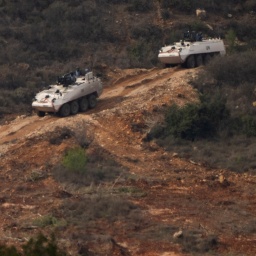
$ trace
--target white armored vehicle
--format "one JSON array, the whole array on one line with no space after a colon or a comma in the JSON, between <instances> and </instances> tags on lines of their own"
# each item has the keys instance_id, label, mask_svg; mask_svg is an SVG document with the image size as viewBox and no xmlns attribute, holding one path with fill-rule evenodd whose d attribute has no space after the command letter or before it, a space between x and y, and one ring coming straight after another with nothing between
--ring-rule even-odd
<instances>
[{"instance_id":1,"label":"white armored vehicle","mask_svg":"<svg viewBox=\"0 0 256 256\"><path fill-rule=\"evenodd\" d=\"M167 66L182 64L188 68L193 68L207 63L210 59L216 55L225 55L226 53L225 47L222 39L203 39L201 33L198 34L192 33L191 36L189 32L184 35L184 39L179 42L174 43L173 45L169 45L161 48L159 52L158 57L159 61L163 63Z\"/></svg>"},{"instance_id":2,"label":"white armored vehicle","mask_svg":"<svg viewBox=\"0 0 256 256\"><path fill-rule=\"evenodd\" d=\"M88 72L84 75L80 75L79 70L75 71L58 78L58 80L56 84L49 86L49 88L40 92L36 94L34 101L32 103L32 108L37 111L38 116L43 117L47 113L57 113L61 116L64 117L77 114L79 111L83 112L90 108L96 107L97 103L97 98L101 95L103 90L103 86L100 79L94 76L92 72Z\"/></svg>"}]
</instances>

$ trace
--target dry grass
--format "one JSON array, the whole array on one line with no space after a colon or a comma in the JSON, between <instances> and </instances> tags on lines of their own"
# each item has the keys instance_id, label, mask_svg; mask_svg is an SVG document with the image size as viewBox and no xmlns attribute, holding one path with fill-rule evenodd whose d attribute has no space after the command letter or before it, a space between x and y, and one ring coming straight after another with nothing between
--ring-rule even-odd
<instances>
[{"instance_id":1,"label":"dry grass","mask_svg":"<svg viewBox=\"0 0 256 256\"><path fill-rule=\"evenodd\" d=\"M191 142L192 141L179 140L171 138L166 138L163 140L157 142L164 147L169 151L177 153L181 157L192 160L213 168L224 168L229 169L236 172L244 172L249 171L255 174L256 170L256 163L255 159L256 153L255 142L256 144L256 138L248 138L245 136L240 136L227 139L203 140Z\"/></svg>"}]
</instances>

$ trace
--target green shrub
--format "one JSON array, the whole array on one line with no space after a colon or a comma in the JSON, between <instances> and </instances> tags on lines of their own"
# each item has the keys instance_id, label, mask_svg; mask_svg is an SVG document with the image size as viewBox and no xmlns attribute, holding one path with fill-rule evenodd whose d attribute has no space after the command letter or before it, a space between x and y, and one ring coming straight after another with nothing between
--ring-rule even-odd
<instances>
[{"instance_id":1,"label":"green shrub","mask_svg":"<svg viewBox=\"0 0 256 256\"><path fill-rule=\"evenodd\" d=\"M138 42L140 43L135 43L131 45L130 44L127 48L128 55L130 59L134 66L141 67L141 64L144 58L145 56L146 58L146 51L145 43L143 42Z\"/></svg>"},{"instance_id":2,"label":"green shrub","mask_svg":"<svg viewBox=\"0 0 256 256\"><path fill-rule=\"evenodd\" d=\"M163 34L165 35L165 40L164 44L173 44L171 43L176 42L180 40L184 32L184 28L182 28L184 27L180 28L179 27L174 30L169 28L163 30ZM161 48L164 45L160 45Z\"/></svg>"},{"instance_id":3,"label":"green shrub","mask_svg":"<svg viewBox=\"0 0 256 256\"><path fill-rule=\"evenodd\" d=\"M36 239L30 239L23 247L24 255L35 256L43 255L46 256L64 256L67 254L66 253L58 249L54 235L53 237L52 235L51 240L42 235L39 235Z\"/></svg>"},{"instance_id":4,"label":"green shrub","mask_svg":"<svg viewBox=\"0 0 256 256\"><path fill-rule=\"evenodd\" d=\"M236 21L231 21L229 25L230 27L230 29L234 30L236 35L239 40L244 42L248 42L253 39L256 39L256 33L254 29L254 25L249 22L247 21L249 20L243 20L238 22Z\"/></svg>"},{"instance_id":5,"label":"green shrub","mask_svg":"<svg viewBox=\"0 0 256 256\"><path fill-rule=\"evenodd\" d=\"M208 71L210 75L220 83L227 83L234 86L237 86L242 83L246 82L250 82L254 83L256 79L256 52L255 51L251 52L236 53L225 57L214 58L206 67L207 72Z\"/></svg>"},{"instance_id":6,"label":"green shrub","mask_svg":"<svg viewBox=\"0 0 256 256\"><path fill-rule=\"evenodd\" d=\"M62 160L61 164L57 165L53 170L53 174L55 178L60 182L71 184L78 189L86 186L93 185L97 185L103 182L112 182L122 175L125 176L125 169L116 162L113 159L107 152L100 148L91 154L87 155L82 148L74 148L76 149L69 150Z\"/></svg>"},{"instance_id":7,"label":"green shrub","mask_svg":"<svg viewBox=\"0 0 256 256\"><path fill-rule=\"evenodd\" d=\"M55 217L51 215L44 215L46 216L42 216L34 220L33 221L33 226L41 227L41 228L49 226L56 227L64 227L68 224L67 223L65 219L58 219Z\"/></svg>"},{"instance_id":8,"label":"green shrub","mask_svg":"<svg viewBox=\"0 0 256 256\"><path fill-rule=\"evenodd\" d=\"M154 25L147 25L143 26L135 27L132 31L132 37L135 39L143 39L146 41L153 41L158 40L162 38L162 32L160 28Z\"/></svg>"},{"instance_id":9,"label":"green shrub","mask_svg":"<svg viewBox=\"0 0 256 256\"><path fill-rule=\"evenodd\" d=\"M216 136L218 130L221 126L223 120L229 117L229 112L226 108L225 104L225 100L222 98L217 98L211 99L208 97L201 97L201 103L191 103L184 106L180 108L176 105L172 105L167 112L166 116L167 128L167 134L180 138L184 139L193 140L201 138L206 138Z\"/></svg>"},{"instance_id":10,"label":"green shrub","mask_svg":"<svg viewBox=\"0 0 256 256\"><path fill-rule=\"evenodd\" d=\"M16 248L13 246L9 247L4 245L0 245L0 255L3 256L22 256L22 254L18 252Z\"/></svg>"},{"instance_id":11,"label":"green shrub","mask_svg":"<svg viewBox=\"0 0 256 256\"><path fill-rule=\"evenodd\" d=\"M250 116L246 115L241 117L242 129L243 133L249 137L254 136L256 136L256 118L254 116Z\"/></svg>"},{"instance_id":12,"label":"green shrub","mask_svg":"<svg viewBox=\"0 0 256 256\"><path fill-rule=\"evenodd\" d=\"M193 31L201 31L203 33L209 33L210 31L208 27L206 26L204 22L198 20L196 21L195 21L189 24L190 30Z\"/></svg>"},{"instance_id":13,"label":"green shrub","mask_svg":"<svg viewBox=\"0 0 256 256\"><path fill-rule=\"evenodd\" d=\"M62 161L62 165L70 171L79 172L85 172L86 170L87 161L87 157L85 153L84 149L80 148L74 148L69 150L68 151Z\"/></svg>"},{"instance_id":14,"label":"green shrub","mask_svg":"<svg viewBox=\"0 0 256 256\"><path fill-rule=\"evenodd\" d=\"M5 245L1 245L0 248L0 255L3 256L66 256L67 254L58 248L56 241L54 236L51 237L51 239L46 238L44 235L40 234L41 235L38 235L36 239L31 238L26 244L22 246L23 250L23 252L19 252L14 246L9 247Z\"/></svg>"}]
</instances>

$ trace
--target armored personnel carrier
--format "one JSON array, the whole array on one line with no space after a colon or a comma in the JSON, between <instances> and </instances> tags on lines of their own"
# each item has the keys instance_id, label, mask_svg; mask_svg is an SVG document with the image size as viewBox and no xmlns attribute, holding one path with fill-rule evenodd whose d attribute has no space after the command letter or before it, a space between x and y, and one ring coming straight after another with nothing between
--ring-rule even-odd
<instances>
[{"instance_id":1,"label":"armored personnel carrier","mask_svg":"<svg viewBox=\"0 0 256 256\"><path fill-rule=\"evenodd\" d=\"M225 55L226 53L225 47L223 42L224 41L218 38L212 39L203 39L201 32L197 34L194 33L190 34L189 32L184 35L184 39L171 45L166 46L161 48L159 52L158 57L159 61L164 64L168 67L169 66L181 64L188 68L194 68L202 65L207 63L210 59L216 55Z\"/></svg>"},{"instance_id":2,"label":"armored personnel carrier","mask_svg":"<svg viewBox=\"0 0 256 256\"><path fill-rule=\"evenodd\" d=\"M76 72L72 72L58 78L57 83L49 86L49 88L38 93L36 95L32 103L32 108L36 110L38 116L43 117L47 113L56 113L63 117L77 114L79 111L82 112L86 111L88 108L92 108L96 107L97 103L97 98L102 94L103 88L102 83L100 79L93 75L93 72L88 72L81 76L81 72L78 69Z\"/></svg>"}]
</instances>

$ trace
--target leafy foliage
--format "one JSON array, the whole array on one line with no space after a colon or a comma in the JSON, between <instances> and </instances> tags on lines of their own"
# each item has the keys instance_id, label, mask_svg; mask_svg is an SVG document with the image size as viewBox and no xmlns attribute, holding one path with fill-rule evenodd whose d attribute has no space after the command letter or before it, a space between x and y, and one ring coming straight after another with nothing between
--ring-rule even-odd
<instances>
[{"instance_id":1,"label":"leafy foliage","mask_svg":"<svg viewBox=\"0 0 256 256\"><path fill-rule=\"evenodd\" d=\"M78 172L82 172L86 171L87 158L85 153L84 149L80 148L72 148L74 149L69 149L62 161L63 166L69 170L70 171Z\"/></svg>"},{"instance_id":2,"label":"leafy foliage","mask_svg":"<svg viewBox=\"0 0 256 256\"><path fill-rule=\"evenodd\" d=\"M238 172L250 171L255 172L256 113L256 109L255 79L255 52L245 53L234 53L222 58L216 58L205 67L205 69L201 69L196 78L190 82L198 91L200 95L200 103L191 103L180 108L176 105L171 106L166 114L166 127L156 127L155 131L150 134L153 138L157 139L158 144L179 154L180 156L204 163L211 167L226 168Z\"/></svg>"},{"instance_id":3,"label":"leafy foliage","mask_svg":"<svg viewBox=\"0 0 256 256\"><path fill-rule=\"evenodd\" d=\"M65 183L73 184L77 188L83 187L94 184L95 185L101 184L103 182L112 182L119 177L127 175L124 168L123 168L106 153L103 149L99 148L94 152L90 154L86 153L85 149L78 147L67 151L62 160L61 164L56 166L53 171L54 178L59 181Z\"/></svg>"},{"instance_id":4,"label":"leafy foliage","mask_svg":"<svg viewBox=\"0 0 256 256\"><path fill-rule=\"evenodd\" d=\"M10 247L3 245L0 246L0 255L3 256L66 256L66 253L60 250L58 247L54 236L51 237L51 239L46 238L44 235L40 234L36 239L31 238L26 244L22 246L23 250L22 252L19 252L14 246Z\"/></svg>"},{"instance_id":5,"label":"leafy foliage","mask_svg":"<svg viewBox=\"0 0 256 256\"><path fill-rule=\"evenodd\" d=\"M256 78L256 51L250 52L236 53L222 58L217 58L211 62L211 64L206 67L207 70L213 78L222 83L227 83L234 86L237 86L245 82L255 82Z\"/></svg>"},{"instance_id":6,"label":"leafy foliage","mask_svg":"<svg viewBox=\"0 0 256 256\"><path fill-rule=\"evenodd\" d=\"M201 138L206 138L216 136L217 132L221 125L221 122L229 117L229 113L225 106L225 101L221 98L215 98L212 100L207 97L201 97L201 102L198 104L192 103L188 104L181 108L176 105L172 105L168 111L166 116L167 128L167 133L175 137L178 137L184 139L193 140Z\"/></svg>"}]
</instances>

